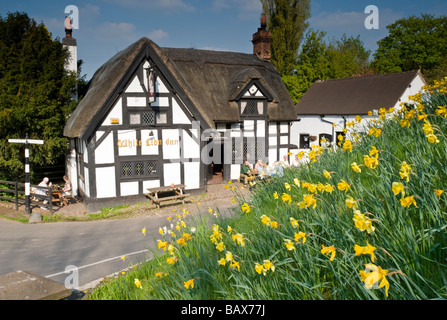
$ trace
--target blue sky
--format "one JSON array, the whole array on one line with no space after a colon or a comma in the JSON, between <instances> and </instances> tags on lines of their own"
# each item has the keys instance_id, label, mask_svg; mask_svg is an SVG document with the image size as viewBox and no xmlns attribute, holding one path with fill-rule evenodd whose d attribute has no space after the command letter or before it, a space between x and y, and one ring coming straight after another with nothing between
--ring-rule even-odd
<instances>
[{"instance_id":1,"label":"blue sky","mask_svg":"<svg viewBox=\"0 0 447 320\"><path fill-rule=\"evenodd\" d=\"M10 12L25 12L39 23L43 21L53 36L62 39L64 35L65 8L69 5L75 5L79 10L79 29L73 31L73 36L78 40L78 58L84 61L82 72L88 81L98 68L117 52L123 49L143 36L148 37L162 47L190 48L232 51L252 53L252 34L256 32L259 26L262 7L259 0L93 0L70 1L50 0L43 1L29 0L17 0L13 1L2 1L0 5L0 14L3 18ZM443 0L427 0L423 1L411 0L402 1L366 0L311 0L311 16L309 20L311 28L327 32L327 39L338 39L345 33L349 36L360 36L366 47L373 53L377 48L376 42L387 35L386 27L397 19L413 15L420 16L422 12L437 15L447 15L447 2ZM379 11L379 30L366 30L364 22L368 15L365 11L367 5L375 5Z\"/></svg>"}]
</instances>

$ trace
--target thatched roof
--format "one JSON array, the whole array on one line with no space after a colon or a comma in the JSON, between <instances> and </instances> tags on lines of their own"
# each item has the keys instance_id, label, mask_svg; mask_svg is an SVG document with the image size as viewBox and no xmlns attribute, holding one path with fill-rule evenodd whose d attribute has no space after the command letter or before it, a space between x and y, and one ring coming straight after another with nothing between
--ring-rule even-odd
<instances>
[{"instance_id":1,"label":"thatched roof","mask_svg":"<svg viewBox=\"0 0 447 320\"><path fill-rule=\"evenodd\" d=\"M268 112L270 120L275 121L296 119L295 107L279 73L271 63L251 54L191 49L161 48L148 38L143 38L124 50L118 53L97 70L92 79L88 91L68 121L63 134L68 137L79 137L84 135L88 126L94 125L91 121L98 120L105 115L116 97L116 88L123 84L123 81L128 81L128 74L135 59L145 50L156 56L156 63L161 72L169 73L166 77L171 76L206 123L206 127L215 128L215 122L236 122L241 120L235 99L240 91L253 80L258 80L269 93Z\"/></svg>"},{"instance_id":2,"label":"thatched roof","mask_svg":"<svg viewBox=\"0 0 447 320\"><path fill-rule=\"evenodd\" d=\"M421 73L418 70L405 72L389 74L376 74L342 79L318 81L313 84L296 105L296 111L298 116L303 115L365 115L373 109L388 108L395 106L408 87L418 74L423 78Z\"/></svg>"}]
</instances>

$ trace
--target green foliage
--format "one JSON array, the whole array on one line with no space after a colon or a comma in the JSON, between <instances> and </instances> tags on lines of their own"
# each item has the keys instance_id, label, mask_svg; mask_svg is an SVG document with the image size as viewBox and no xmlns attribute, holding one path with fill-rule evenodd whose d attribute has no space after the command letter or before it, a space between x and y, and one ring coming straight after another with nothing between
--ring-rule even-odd
<instances>
[{"instance_id":1,"label":"green foliage","mask_svg":"<svg viewBox=\"0 0 447 320\"><path fill-rule=\"evenodd\" d=\"M27 132L31 138L45 140L44 146L33 147L30 157L31 163L35 166L45 166L52 165L63 160L67 144L67 139L63 137L62 133L68 114L75 108L76 104L71 98L75 88L77 75L67 73L64 67L67 53L58 39L53 40L46 27L42 24L38 24L25 13L8 13L5 18L0 17L0 165L0 178L8 180L17 180L23 178L23 166L24 160L23 145L10 144L7 140L11 138L24 138Z\"/></svg>"},{"instance_id":2,"label":"green foliage","mask_svg":"<svg viewBox=\"0 0 447 320\"><path fill-rule=\"evenodd\" d=\"M310 16L310 0L261 0L263 6L263 10L266 14L268 19L268 29L270 30L272 38L271 49L271 58L272 62L283 77L292 74L297 57L300 42L304 33L308 26L307 20Z\"/></svg>"},{"instance_id":3,"label":"green foliage","mask_svg":"<svg viewBox=\"0 0 447 320\"><path fill-rule=\"evenodd\" d=\"M301 47L295 66L294 72L292 76L284 76L283 79L288 89L293 101L297 103L313 83L318 80L322 80L344 78L356 75L361 75L368 72L370 52L363 47L365 46L358 35L356 38L343 35L340 40L329 42L325 41L325 32L309 30Z\"/></svg>"},{"instance_id":4,"label":"green foliage","mask_svg":"<svg viewBox=\"0 0 447 320\"><path fill-rule=\"evenodd\" d=\"M447 16L434 17L433 15L423 14L420 17L412 16L398 20L387 27L389 35L378 42L379 47L374 55L374 60L372 64L375 70L380 73L385 73L398 72L421 69L427 77L429 81L435 79L439 80L441 76L445 76L446 66L447 44ZM442 68L442 73L438 68Z\"/></svg>"}]
</instances>

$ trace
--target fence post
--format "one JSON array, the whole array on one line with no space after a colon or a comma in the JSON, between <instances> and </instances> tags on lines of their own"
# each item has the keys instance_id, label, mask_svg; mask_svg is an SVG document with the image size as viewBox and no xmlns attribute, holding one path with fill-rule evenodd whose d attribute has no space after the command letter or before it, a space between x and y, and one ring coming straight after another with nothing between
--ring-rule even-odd
<instances>
[{"instance_id":1,"label":"fence post","mask_svg":"<svg viewBox=\"0 0 447 320\"><path fill-rule=\"evenodd\" d=\"M53 212L52 197L52 187L48 187L48 196L49 202L50 216L52 216Z\"/></svg>"},{"instance_id":2,"label":"fence post","mask_svg":"<svg viewBox=\"0 0 447 320\"><path fill-rule=\"evenodd\" d=\"M18 211L18 182L14 182L15 186L15 210Z\"/></svg>"}]
</instances>

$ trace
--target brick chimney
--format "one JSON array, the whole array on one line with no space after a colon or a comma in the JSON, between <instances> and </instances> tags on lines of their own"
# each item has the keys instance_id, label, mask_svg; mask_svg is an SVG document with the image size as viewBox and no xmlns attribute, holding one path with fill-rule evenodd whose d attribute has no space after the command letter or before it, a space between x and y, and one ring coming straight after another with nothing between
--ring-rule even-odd
<instances>
[{"instance_id":1,"label":"brick chimney","mask_svg":"<svg viewBox=\"0 0 447 320\"><path fill-rule=\"evenodd\" d=\"M261 26L258 30L253 36L252 42L253 44L253 54L258 55L262 59L270 61L271 57L271 51L270 47L271 43L271 32L266 30L267 22L266 15L264 12L261 16Z\"/></svg>"}]
</instances>

